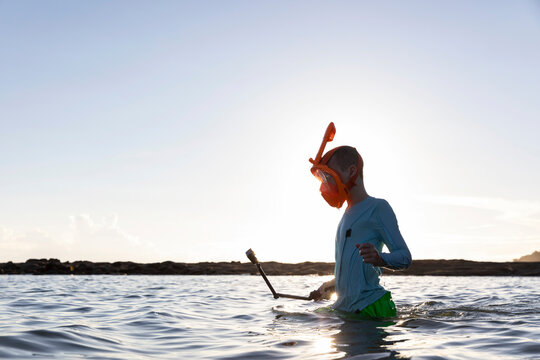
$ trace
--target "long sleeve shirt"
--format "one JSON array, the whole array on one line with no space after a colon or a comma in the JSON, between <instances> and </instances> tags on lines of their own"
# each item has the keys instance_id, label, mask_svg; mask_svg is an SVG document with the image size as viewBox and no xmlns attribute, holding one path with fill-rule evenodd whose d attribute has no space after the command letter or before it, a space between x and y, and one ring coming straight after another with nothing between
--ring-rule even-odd
<instances>
[{"instance_id":1,"label":"long sleeve shirt","mask_svg":"<svg viewBox=\"0 0 540 360\"><path fill-rule=\"evenodd\" d=\"M363 309L383 296L387 292L379 283L379 276L382 272L380 268L364 262L355 244L370 243L378 250L386 267L393 269L404 269L410 266L412 260L410 252L400 232L395 214L386 200L376 198L369 196L366 199L346 210L338 226L335 243L335 287L338 298L333 307L341 311L352 312ZM389 253L382 253L383 244L388 248Z\"/></svg>"}]
</instances>

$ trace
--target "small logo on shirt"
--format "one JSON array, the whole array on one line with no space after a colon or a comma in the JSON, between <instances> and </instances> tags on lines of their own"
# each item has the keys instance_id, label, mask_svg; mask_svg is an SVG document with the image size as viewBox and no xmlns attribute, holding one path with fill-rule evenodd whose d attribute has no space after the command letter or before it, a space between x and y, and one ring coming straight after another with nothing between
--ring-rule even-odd
<instances>
[{"instance_id":1,"label":"small logo on shirt","mask_svg":"<svg viewBox=\"0 0 540 360\"><path fill-rule=\"evenodd\" d=\"M352 230L350 229L349 228L346 232L346 238L351 237Z\"/></svg>"}]
</instances>

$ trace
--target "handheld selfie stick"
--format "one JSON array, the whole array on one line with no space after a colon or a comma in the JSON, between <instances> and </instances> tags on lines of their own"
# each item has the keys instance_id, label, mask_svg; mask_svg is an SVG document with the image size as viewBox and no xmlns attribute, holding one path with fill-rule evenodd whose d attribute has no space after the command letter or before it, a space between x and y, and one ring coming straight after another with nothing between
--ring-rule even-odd
<instances>
[{"instance_id":1,"label":"handheld selfie stick","mask_svg":"<svg viewBox=\"0 0 540 360\"><path fill-rule=\"evenodd\" d=\"M246 255L253 264L257 266L259 272L268 286L273 295L275 299L277 299L281 297L284 298L288 298L302 300L312 300L312 298L311 297L307 297L277 293L272 286L269 281L257 258L256 258L255 254L251 248L247 251L246 250Z\"/></svg>"}]
</instances>

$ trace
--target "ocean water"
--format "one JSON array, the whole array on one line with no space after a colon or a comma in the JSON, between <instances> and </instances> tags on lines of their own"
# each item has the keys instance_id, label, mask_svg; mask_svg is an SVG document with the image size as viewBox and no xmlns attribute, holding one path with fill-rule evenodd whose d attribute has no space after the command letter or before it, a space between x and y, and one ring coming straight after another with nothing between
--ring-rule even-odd
<instances>
[{"instance_id":1,"label":"ocean water","mask_svg":"<svg viewBox=\"0 0 540 360\"><path fill-rule=\"evenodd\" d=\"M133 359L438 359L540 359L540 277L440 277L384 276L381 281L392 293L398 308L398 317L382 321L345 319L333 314L314 310L329 305L330 301L320 303L273 298L260 276L0 276L0 358ZM270 277L274 286L279 292L306 295L329 277L309 276Z\"/></svg>"}]
</instances>

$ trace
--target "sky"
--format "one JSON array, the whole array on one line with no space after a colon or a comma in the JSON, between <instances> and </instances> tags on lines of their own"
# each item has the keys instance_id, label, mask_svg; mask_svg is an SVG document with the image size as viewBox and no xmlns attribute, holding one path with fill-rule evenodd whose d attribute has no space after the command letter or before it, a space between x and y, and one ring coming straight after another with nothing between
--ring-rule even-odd
<instances>
[{"instance_id":1,"label":"sky","mask_svg":"<svg viewBox=\"0 0 540 360\"><path fill-rule=\"evenodd\" d=\"M328 206L320 195L318 181L311 175L308 159L315 156L329 121L335 122L337 132L331 147L348 144L357 148L364 159L365 185L369 195L389 201L414 259L456 259L508 261L540 249L540 17L539 1L215 1L4 1L0 5L0 261L24 261L29 258L57 258L63 261L247 261L244 252L252 247L261 261L334 261L334 236L343 211Z\"/></svg>"}]
</instances>

